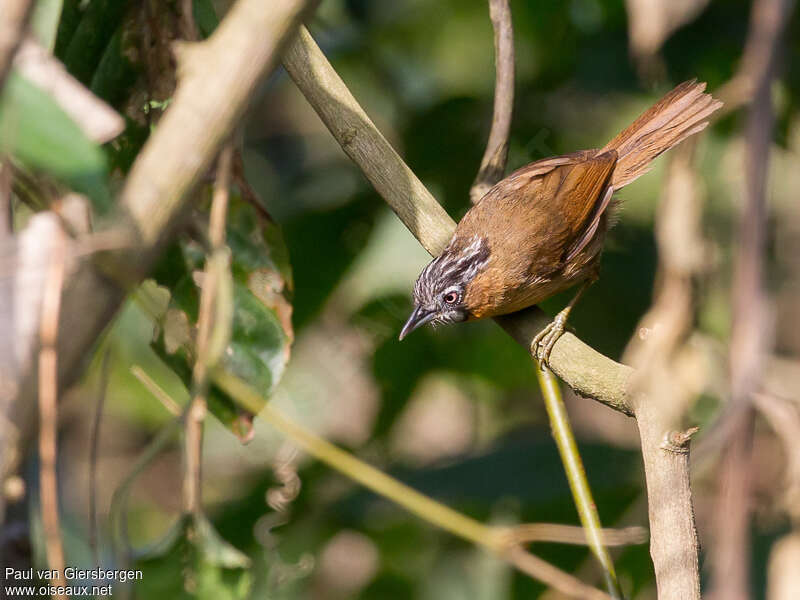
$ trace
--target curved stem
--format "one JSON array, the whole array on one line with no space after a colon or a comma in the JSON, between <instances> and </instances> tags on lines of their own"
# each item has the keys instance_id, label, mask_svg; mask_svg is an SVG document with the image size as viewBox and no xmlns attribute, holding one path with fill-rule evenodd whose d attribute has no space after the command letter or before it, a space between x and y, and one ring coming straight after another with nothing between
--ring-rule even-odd
<instances>
[{"instance_id":1,"label":"curved stem","mask_svg":"<svg viewBox=\"0 0 800 600\"><path fill-rule=\"evenodd\" d=\"M506 166L508 150L508 140L512 118L514 99L514 75L515 61L513 25L509 0L489 0L489 7L494 33L495 67L496 71L493 116L490 134L477 176L470 190L471 203L477 203L489 189L502 178Z\"/></svg>"}]
</instances>

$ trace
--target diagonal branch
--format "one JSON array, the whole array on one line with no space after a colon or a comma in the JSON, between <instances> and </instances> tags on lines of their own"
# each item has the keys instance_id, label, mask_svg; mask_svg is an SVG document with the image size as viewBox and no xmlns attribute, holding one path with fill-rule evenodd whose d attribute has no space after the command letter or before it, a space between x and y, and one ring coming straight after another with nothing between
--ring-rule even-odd
<instances>
[{"instance_id":1,"label":"diagonal branch","mask_svg":"<svg viewBox=\"0 0 800 600\"><path fill-rule=\"evenodd\" d=\"M495 67L496 71L493 118L488 143L477 175L470 190L470 197L473 204L478 202L492 186L500 180L505 172L508 150L508 143L514 103L514 69L515 65L513 27L509 0L489 0L490 16L494 31Z\"/></svg>"}]
</instances>

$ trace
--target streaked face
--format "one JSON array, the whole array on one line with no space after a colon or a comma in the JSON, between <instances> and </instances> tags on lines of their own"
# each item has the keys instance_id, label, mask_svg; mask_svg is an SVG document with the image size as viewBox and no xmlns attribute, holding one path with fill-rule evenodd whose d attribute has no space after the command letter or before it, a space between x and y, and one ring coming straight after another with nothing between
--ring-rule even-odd
<instances>
[{"instance_id":1,"label":"streaked face","mask_svg":"<svg viewBox=\"0 0 800 600\"><path fill-rule=\"evenodd\" d=\"M489 250L483 238L475 236L464 244L454 240L441 255L428 264L417 279L413 292L414 310L399 335L401 340L414 330L427 323L453 323L468 320L469 314L464 304L465 289L469 283L488 262Z\"/></svg>"}]
</instances>

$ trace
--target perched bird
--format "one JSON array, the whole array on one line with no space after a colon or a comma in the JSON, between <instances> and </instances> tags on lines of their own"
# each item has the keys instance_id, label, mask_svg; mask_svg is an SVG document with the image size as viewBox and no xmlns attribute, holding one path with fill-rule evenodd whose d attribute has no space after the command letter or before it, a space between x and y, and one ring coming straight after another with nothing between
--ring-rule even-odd
<instances>
[{"instance_id":1,"label":"perched bird","mask_svg":"<svg viewBox=\"0 0 800 600\"><path fill-rule=\"evenodd\" d=\"M417 280L413 290L414 310L400 333L400 340L425 323L449 323L475 320L511 313L538 303L579 283L583 284L573 300L534 339L530 350L545 364L553 346L561 334L570 311L583 292L597 277L599 261L609 224L613 193L648 171L654 158L707 126L709 116L723 104L704 92L706 84L691 80L677 86L604 147L536 161L514 172L494 186L463 217L444 251L424 268Z\"/></svg>"}]
</instances>

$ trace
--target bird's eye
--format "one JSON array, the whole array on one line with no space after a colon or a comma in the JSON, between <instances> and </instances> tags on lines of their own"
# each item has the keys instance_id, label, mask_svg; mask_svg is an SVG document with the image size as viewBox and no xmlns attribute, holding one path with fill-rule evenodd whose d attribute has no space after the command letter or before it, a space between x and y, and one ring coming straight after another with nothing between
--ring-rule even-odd
<instances>
[{"instance_id":1,"label":"bird's eye","mask_svg":"<svg viewBox=\"0 0 800 600\"><path fill-rule=\"evenodd\" d=\"M449 304L453 304L457 302L458 298L458 294L455 291L451 291L444 295L443 299L444 299L445 303Z\"/></svg>"}]
</instances>

